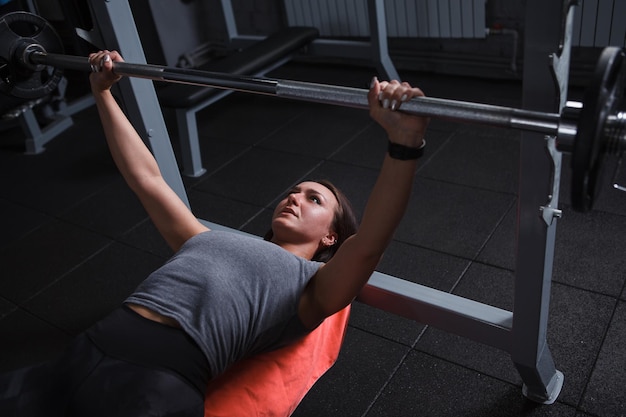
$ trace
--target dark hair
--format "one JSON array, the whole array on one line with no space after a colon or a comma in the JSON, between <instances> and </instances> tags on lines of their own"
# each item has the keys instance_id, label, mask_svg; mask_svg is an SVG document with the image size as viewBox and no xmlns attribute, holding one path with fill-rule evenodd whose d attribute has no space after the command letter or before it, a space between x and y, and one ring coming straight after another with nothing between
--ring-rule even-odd
<instances>
[{"instance_id":1,"label":"dark hair","mask_svg":"<svg viewBox=\"0 0 626 417\"><path fill-rule=\"evenodd\" d=\"M338 235L335 244L328 246L322 248L315 253L312 259L313 261L326 262L332 258L340 246L351 236L355 234L358 228L358 221L354 211L350 202L343 192L342 192L333 184L329 181L325 180L311 180L322 185L330 190L336 198L338 202L337 208L335 212L332 224L332 229ZM265 234L264 239L268 241L272 239L273 235L272 228Z\"/></svg>"}]
</instances>

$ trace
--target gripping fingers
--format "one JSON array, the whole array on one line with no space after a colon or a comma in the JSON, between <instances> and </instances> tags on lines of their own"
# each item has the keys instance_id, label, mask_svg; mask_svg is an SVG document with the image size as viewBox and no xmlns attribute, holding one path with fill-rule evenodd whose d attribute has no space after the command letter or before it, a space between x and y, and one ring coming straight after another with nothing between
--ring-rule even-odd
<instances>
[{"instance_id":1,"label":"gripping fingers","mask_svg":"<svg viewBox=\"0 0 626 417\"><path fill-rule=\"evenodd\" d=\"M94 53L89 55L89 60L92 72L101 72L105 62L105 56L102 51L97 53ZM110 60L110 56L108 59Z\"/></svg>"},{"instance_id":2,"label":"gripping fingers","mask_svg":"<svg viewBox=\"0 0 626 417\"><path fill-rule=\"evenodd\" d=\"M405 82L403 83L394 80L390 82L380 82L380 90L378 95L378 99L384 109L389 109L394 111L400 108L401 104L409 99L411 94L411 88L409 84Z\"/></svg>"},{"instance_id":3,"label":"gripping fingers","mask_svg":"<svg viewBox=\"0 0 626 417\"><path fill-rule=\"evenodd\" d=\"M89 55L89 61L91 68L92 72L101 72L105 69L112 69L113 61L117 60L121 61L121 57L115 51L111 52L107 50L103 50Z\"/></svg>"},{"instance_id":4,"label":"gripping fingers","mask_svg":"<svg viewBox=\"0 0 626 417\"><path fill-rule=\"evenodd\" d=\"M105 56L100 59L99 60L95 58L92 60L90 60L91 64L91 71L94 72L102 72L103 67L104 67L107 62L111 61L110 55L106 54Z\"/></svg>"}]
</instances>

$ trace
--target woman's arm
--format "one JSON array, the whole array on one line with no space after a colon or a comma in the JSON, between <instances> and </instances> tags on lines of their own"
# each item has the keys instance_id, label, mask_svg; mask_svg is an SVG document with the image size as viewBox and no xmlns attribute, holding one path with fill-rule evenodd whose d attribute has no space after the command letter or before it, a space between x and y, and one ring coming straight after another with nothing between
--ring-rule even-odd
<instances>
[{"instance_id":1,"label":"woman's arm","mask_svg":"<svg viewBox=\"0 0 626 417\"><path fill-rule=\"evenodd\" d=\"M131 189L135 192L157 228L171 248L176 251L189 238L208 229L200 223L190 210L164 180L155 159L118 105L109 88L121 78L112 72L113 61L124 61L117 52L103 51L90 55L90 63L102 69L90 75L91 87L109 148L112 156L119 170Z\"/></svg>"},{"instance_id":2,"label":"woman's arm","mask_svg":"<svg viewBox=\"0 0 626 417\"><path fill-rule=\"evenodd\" d=\"M322 320L349 304L358 294L376 268L395 231L403 216L410 197L416 166L416 160L399 160L386 155L377 180L368 200L359 230L341 246L333 258L318 271L301 297L299 308L299 315L305 325L312 328L319 324ZM413 116L396 111L402 102L423 94L418 88L411 88L408 84L395 81L390 83L374 80L368 96L371 116L385 129L391 142L413 148L421 147L428 122L427 118Z\"/></svg>"}]
</instances>

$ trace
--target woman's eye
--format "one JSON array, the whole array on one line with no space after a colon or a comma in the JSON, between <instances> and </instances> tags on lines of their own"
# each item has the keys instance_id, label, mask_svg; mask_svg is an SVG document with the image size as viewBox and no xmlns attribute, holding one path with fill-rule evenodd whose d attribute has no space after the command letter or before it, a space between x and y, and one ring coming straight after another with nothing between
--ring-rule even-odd
<instances>
[{"instance_id":1,"label":"woman's eye","mask_svg":"<svg viewBox=\"0 0 626 417\"><path fill-rule=\"evenodd\" d=\"M315 196L311 196L311 200L315 203L317 204L321 204L321 200L317 197Z\"/></svg>"}]
</instances>

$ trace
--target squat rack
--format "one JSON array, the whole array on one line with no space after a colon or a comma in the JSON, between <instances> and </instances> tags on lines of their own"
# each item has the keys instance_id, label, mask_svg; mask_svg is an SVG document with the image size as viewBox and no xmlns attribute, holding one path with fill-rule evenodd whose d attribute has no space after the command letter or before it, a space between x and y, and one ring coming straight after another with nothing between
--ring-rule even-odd
<instances>
[{"instance_id":1,"label":"squat rack","mask_svg":"<svg viewBox=\"0 0 626 417\"><path fill-rule=\"evenodd\" d=\"M546 338L557 218L561 215L558 207L561 154L556 151L554 139L538 133L523 132L520 148L520 165L517 219L517 256L514 305L514 313L387 275L375 271L358 299L373 306L508 352L524 383L523 392L526 397L539 403L550 404L556 400L562 387L564 376L556 369ZM565 103L569 71L570 41L575 0L548 2L541 0L528 0L526 7L526 28L525 41L523 89L523 108L530 110L559 113ZM169 138L153 84L149 79L125 78L119 83L120 98L132 123L152 151L166 181L189 207L189 202ZM128 2L88 0L95 27L91 32L79 31L81 36L93 44L119 50L126 60L140 64L147 63ZM212 229L238 231L203 220ZM549 103L559 103L557 109ZM555 78L559 86L554 88Z\"/></svg>"}]
</instances>

